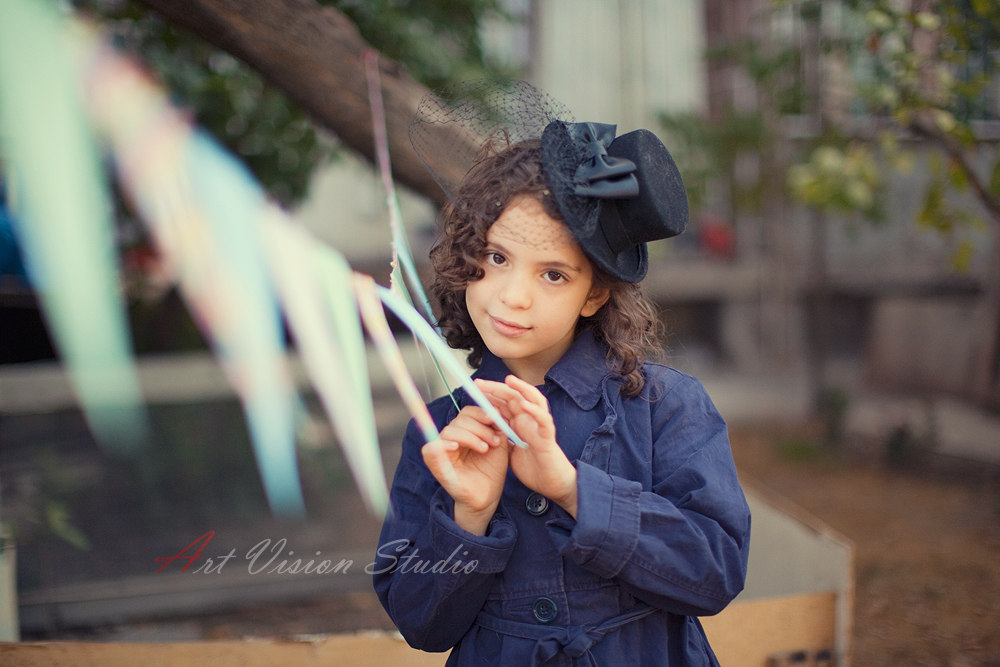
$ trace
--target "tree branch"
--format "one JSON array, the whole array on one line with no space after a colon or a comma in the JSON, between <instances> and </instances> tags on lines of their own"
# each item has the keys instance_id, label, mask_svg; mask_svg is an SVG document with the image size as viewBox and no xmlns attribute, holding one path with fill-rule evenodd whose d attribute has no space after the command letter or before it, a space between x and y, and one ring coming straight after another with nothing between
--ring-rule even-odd
<instances>
[{"instance_id":1,"label":"tree branch","mask_svg":"<svg viewBox=\"0 0 1000 667\"><path fill-rule=\"evenodd\" d=\"M337 10L319 5L313 0L138 0L143 4L164 16L168 21L189 31L246 62L308 112L320 123L336 133L343 143L374 162L375 154L372 123L363 56L370 47L361 37L353 23ZM389 145L394 176L402 183L440 203L444 201L443 193L413 149L408 138L408 126L417 106L428 90L412 79L399 64L383 57L379 61Z\"/></svg>"},{"instance_id":2,"label":"tree branch","mask_svg":"<svg viewBox=\"0 0 1000 667\"><path fill-rule=\"evenodd\" d=\"M991 216L995 225L1000 230L1000 199L991 195L987 186L976 172L958 140L946 134L925 120L914 120L910 125L912 131L916 134L938 144L959 167L965 175L976 197L987 210Z\"/></svg>"}]
</instances>

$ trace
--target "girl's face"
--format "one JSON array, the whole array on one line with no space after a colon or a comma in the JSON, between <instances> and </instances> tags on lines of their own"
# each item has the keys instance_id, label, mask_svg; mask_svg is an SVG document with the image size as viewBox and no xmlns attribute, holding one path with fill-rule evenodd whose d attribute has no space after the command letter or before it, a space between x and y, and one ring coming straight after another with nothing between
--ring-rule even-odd
<instances>
[{"instance_id":1,"label":"girl's face","mask_svg":"<svg viewBox=\"0 0 1000 667\"><path fill-rule=\"evenodd\" d=\"M541 203L528 195L514 198L489 230L484 258L481 264L485 277L467 285L466 303L474 324L489 350L503 361L514 375L534 385L543 385L545 374L572 344L578 318L592 316L608 300L608 290L593 288L593 272L590 262L566 226L546 214Z\"/></svg>"}]
</instances>

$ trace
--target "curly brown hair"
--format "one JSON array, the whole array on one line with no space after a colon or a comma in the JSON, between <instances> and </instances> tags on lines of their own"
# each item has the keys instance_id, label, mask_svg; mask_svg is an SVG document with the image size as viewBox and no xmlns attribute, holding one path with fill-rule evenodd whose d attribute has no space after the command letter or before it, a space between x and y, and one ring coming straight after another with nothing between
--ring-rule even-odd
<instances>
[{"instance_id":1,"label":"curly brown hair","mask_svg":"<svg viewBox=\"0 0 1000 667\"><path fill-rule=\"evenodd\" d=\"M466 304L466 288L469 283L481 279L484 273L480 265L484 257L489 229L512 200L520 196L530 196L541 202L546 213L554 219L563 220L542 173L540 144L537 140L511 145L502 134L488 142L464 180L453 192L443 211L443 222L439 238L430 252L430 259L435 272L429 290L439 309L438 325L451 348L472 350L467 360L474 369L480 366L485 345L474 325ZM595 289L606 288L610 295L608 300L592 317L581 317L577 325L577 334L589 328L609 349L608 358L617 362L617 372L625 378L621 392L628 396L638 395L644 384L640 363L657 349L660 322L655 307L637 284L626 283L609 275L591 262Z\"/></svg>"}]
</instances>

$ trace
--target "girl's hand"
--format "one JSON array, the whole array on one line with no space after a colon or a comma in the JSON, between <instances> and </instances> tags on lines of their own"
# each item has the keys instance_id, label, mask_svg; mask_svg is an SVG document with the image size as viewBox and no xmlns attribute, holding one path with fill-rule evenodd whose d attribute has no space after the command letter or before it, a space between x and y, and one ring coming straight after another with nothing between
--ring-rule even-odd
<instances>
[{"instance_id":1,"label":"girl's hand","mask_svg":"<svg viewBox=\"0 0 1000 667\"><path fill-rule=\"evenodd\" d=\"M425 444L422 450L423 459L430 471L455 502L455 521L461 528L478 535L484 535L501 497L508 466L508 440L494 427L483 409L477 406L466 406L441 432L441 439Z\"/></svg>"},{"instance_id":2,"label":"girl's hand","mask_svg":"<svg viewBox=\"0 0 1000 667\"><path fill-rule=\"evenodd\" d=\"M530 489L545 496L562 507L575 519L577 508L577 471L556 441L556 431L546 398L537 388L513 375L508 375L504 383L476 379L476 383L515 431L529 446L525 448L510 446L510 467L521 482Z\"/></svg>"}]
</instances>

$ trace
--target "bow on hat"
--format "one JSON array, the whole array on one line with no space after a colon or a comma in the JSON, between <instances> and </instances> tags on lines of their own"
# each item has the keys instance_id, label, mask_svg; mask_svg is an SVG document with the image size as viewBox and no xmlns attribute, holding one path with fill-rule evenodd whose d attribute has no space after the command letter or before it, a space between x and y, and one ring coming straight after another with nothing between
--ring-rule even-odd
<instances>
[{"instance_id":1,"label":"bow on hat","mask_svg":"<svg viewBox=\"0 0 1000 667\"><path fill-rule=\"evenodd\" d=\"M575 123L567 125L568 134L574 142L585 144L586 158L578 167L574 175L576 183L573 193L579 196L611 199L635 197L639 192L639 185L634 173L636 165L629 159L609 157L607 150L615 139L616 125L596 123Z\"/></svg>"}]
</instances>

